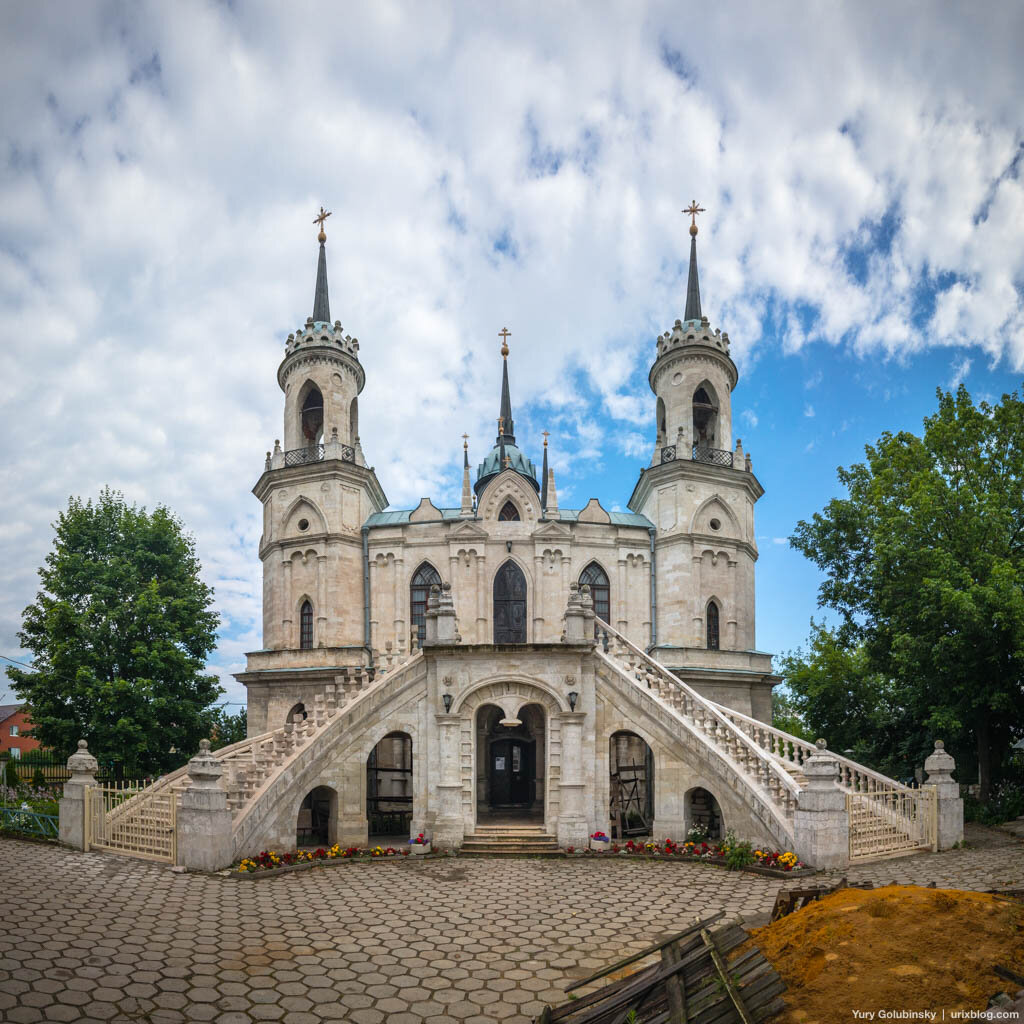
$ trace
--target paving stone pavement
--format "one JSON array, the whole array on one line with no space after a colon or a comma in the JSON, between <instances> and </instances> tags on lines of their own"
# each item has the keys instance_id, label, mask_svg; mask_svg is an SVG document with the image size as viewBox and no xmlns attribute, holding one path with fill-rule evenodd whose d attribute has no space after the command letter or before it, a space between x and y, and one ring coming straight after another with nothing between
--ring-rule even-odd
<instances>
[{"instance_id":1,"label":"paving stone pavement","mask_svg":"<svg viewBox=\"0 0 1024 1024\"><path fill-rule=\"evenodd\" d=\"M319 1024L323 1021L402 1024L454 1022L526 1024L549 1002L562 1000L565 984L717 910L746 919L765 916L785 882L693 864L615 858L551 860L444 859L353 863L258 880L179 874L162 865L2 838L0 842L0 1020L18 1023L113 1021L119 1024L177 1024L183 1022ZM981 888L1024 884L1024 844L1010 835L983 830L972 833L974 848L857 867L850 876Z\"/></svg>"}]
</instances>

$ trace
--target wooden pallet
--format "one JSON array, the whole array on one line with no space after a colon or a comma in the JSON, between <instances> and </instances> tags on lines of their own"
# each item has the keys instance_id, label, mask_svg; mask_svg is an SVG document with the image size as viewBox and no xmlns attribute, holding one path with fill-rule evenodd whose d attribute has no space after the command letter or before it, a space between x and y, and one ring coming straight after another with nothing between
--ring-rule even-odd
<instances>
[{"instance_id":1,"label":"wooden pallet","mask_svg":"<svg viewBox=\"0 0 1024 1024\"><path fill-rule=\"evenodd\" d=\"M754 1024L782 1010L783 981L758 949L751 950L730 963L726 957L749 937L738 923L710 929L723 916L721 912L571 985L567 992L586 986L658 953L659 961L579 998L545 1008L536 1024L623 1024L635 1013L634 1019L647 1024Z\"/></svg>"},{"instance_id":2,"label":"wooden pallet","mask_svg":"<svg viewBox=\"0 0 1024 1024\"><path fill-rule=\"evenodd\" d=\"M778 893L771 914L770 921L773 922L792 913L797 910L832 893L845 888L874 889L873 881L849 883L844 876L833 886L820 886L783 890Z\"/></svg>"}]
</instances>

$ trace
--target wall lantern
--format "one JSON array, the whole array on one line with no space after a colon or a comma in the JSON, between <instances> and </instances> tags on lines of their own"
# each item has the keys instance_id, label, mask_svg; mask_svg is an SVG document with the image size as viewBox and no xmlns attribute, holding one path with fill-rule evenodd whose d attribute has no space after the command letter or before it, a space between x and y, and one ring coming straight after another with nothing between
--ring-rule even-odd
<instances>
[{"instance_id":1,"label":"wall lantern","mask_svg":"<svg viewBox=\"0 0 1024 1024\"><path fill-rule=\"evenodd\" d=\"M571 712L575 710L579 695L577 691L571 691L567 694Z\"/></svg>"},{"instance_id":2,"label":"wall lantern","mask_svg":"<svg viewBox=\"0 0 1024 1024\"><path fill-rule=\"evenodd\" d=\"M451 708L453 701L453 695L447 692L442 695L442 699L444 707L446 713L450 713Z\"/></svg>"}]
</instances>

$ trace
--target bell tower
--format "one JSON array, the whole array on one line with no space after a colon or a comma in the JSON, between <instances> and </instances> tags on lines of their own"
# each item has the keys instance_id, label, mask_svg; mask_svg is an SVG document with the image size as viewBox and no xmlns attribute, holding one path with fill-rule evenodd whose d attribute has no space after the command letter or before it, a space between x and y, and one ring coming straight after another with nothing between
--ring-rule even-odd
<instances>
[{"instance_id":1,"label":"bell tower","mask_svg":"<svg viewBox=\"0 0 1024 1024\"><path fill-rule=\"evenodd\" d=\"M643 513L654 524L655 586L655 657L678 670L714 669L725 686L726 652L754 652L754 565L757 555L754 527L754 505L763 493L740 441L732 436L731 395L738 382L738 370L730 355L728 333L713 329L702 311L697 260L697 215L703 211L695 201L683 212L691 216L689 265L684 316L656 340L655 358L648 379L656 400L656 442L650 465L644 468L628 505L634 511ZM761 681L770 673L770 660L766 670L760 664L750 671ZM734 671L735 655L728 655L728 672ZM749 686L740 672L734 683Z\"/></svg>"},{"instance_id":2,"label":"bell tower","mask_svg":"<svg viewBox=\"0 0 1024 1024\"><path fill-rule=\"evenodd\" d=\"M264 504L263 533L260 544L264 586L264 650L293 652L288 665L322 664L325 655L305 652L335 647L329 664L344 664L369 659L369 641L366 635L363 559L361 529L368 516L385 508L388 502L372 468L366 465L359 437L358 399L366 380L359 358L359 341L344 332L340 321L330 322L325 223L330 214L322 208L313 223L319 226L319 253L312 315L286 340L284 356L276 372L284 396L283 448L277 440L272 453L268 452L264 471L253 492Z\"/></svg>"}]
</instances>

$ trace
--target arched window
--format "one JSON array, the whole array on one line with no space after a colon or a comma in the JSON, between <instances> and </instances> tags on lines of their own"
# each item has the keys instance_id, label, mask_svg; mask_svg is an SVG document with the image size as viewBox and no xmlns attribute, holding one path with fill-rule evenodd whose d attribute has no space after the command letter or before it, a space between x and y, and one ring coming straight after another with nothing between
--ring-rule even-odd
<instances>
[{"instance_id":1,"label":"arched window","mask_svg":"<svg viewBox=\"0 0 1024 1024\"><path fill-rule=\"evenodd\" d=\"M520 521L521 519L518 509L510 499L507 501L499 512L498 521Z\"/></svg>"},{"instance_id":2,"label":"arched window","mask_svg":"<svg viewBox=\"0 0 1024 1024\"><path fill-rule=\"evenodd\" d=\"M417 645L421 646L425 636L425 618L430 591L430 587L435 584L441 586L441 579L439 573L429 562L423 562L413 576L410 587L410 630L415 628L417 636Z\"/></svg>"},{"instance_id":3,"label":"arched window","mask_svg":"<svg viewBox=\"0 0 1024 1024\"><path fill-rule=\"evenodd\" d=\"M694 393L692 403L693 429L693 443L696 448L715 448L718 408L717 397L709 382L704 382Z\"/></svg>"},{"instance_id":4,"label":"arched window","mask_svg":"<svg viewBox=\"0 0 1024 1024\"><path fill-rule=\"evenodd\" d=\"M584 569L579 578L580 586L589 584L595 615L606 623L610 621L610 589L608 577L598 563L592 562Z\"/></svg>"},{"instance_id":5,"label":"arched window","mask_svg":"<svg viewBox=\"0 0 1024 1024\"><path fill-rule=\"evenodd\" d=\"M525 576L519 566L510 559L498 571L494 579L493 592L494 622L494 642L498 644L507 643L526 643L526 632L527 588Z\"/></svg>"},{"instance_id":6,"label":"arched window","mask_svg":"<svg viewBox=\"0 0 1024 1024\"><path fill-rule=\"evenodd\" d=\"M659 397L656 404L656 426L658 441L662 445L667 444L667 430L666 407L663 399Z\"/></svg>"},{"instance_id":7,"label":"arched window","mask_svg":"<svg viewBox=\"0 0 1024 1024\"><path fill-rule=\"evenodd\" d=\"M707 649L712 650L718 650L720 646L719 617L719 610L717 605L714 601L710 601L707 606L706 615L706 633Z\"/></svg>"},{"instance_id":8,"label":"arched window","mask_svg":"<svg viewBox=\"0 0 1024 1024\"><path fill-rule=\"evenodd\" d=\"M300 649L312 649L313 645L313 609L310 601L306 600L302 604L300 612Z\"/></svg>"},{"instance_id":9,"label":"arched window","mask_svg":"<svg viewBox=\"0 0 1024 1024\"><path fill-rule=\"evenodd\" d=\"M301 431L305 444L311 446L319 443L323 437L324 409L323 397L317 385L311 384L301 407Z\"/></svg>"}]
</instances>

